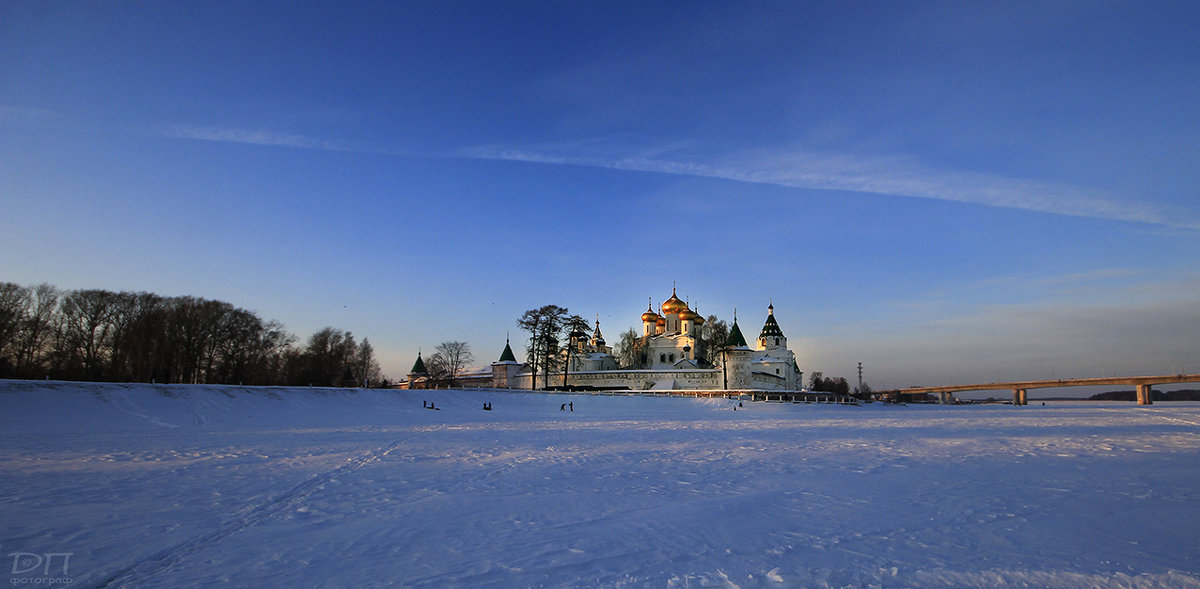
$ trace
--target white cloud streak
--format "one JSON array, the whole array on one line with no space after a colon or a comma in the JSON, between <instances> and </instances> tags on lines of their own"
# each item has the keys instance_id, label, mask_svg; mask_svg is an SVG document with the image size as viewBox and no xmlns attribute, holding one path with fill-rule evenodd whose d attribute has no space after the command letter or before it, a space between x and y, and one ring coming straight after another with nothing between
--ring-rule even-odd
<instances>
[{"instance_id":1,"label":"white cloud streak","mask_svg":"<svg viewBox=\"0 0 1200 589\"><path fill-rule=\"evenodd\" d=\"M706 161L701 157L671 158L670 153L679 153L682 149L659 149L632 156L587 155L588 146L549 147L543 148L480 147L449 153L417 153L314 138L302 135L222 127L172 126L152 133L157 136L228 143L391 155L494 160L589 167L726 180L801 189L844 191L935 200L1076 217L1140 223L1200 231L1200 220L1191 215L1169 214L1148 205L1121 200L1074 187L995 175L932 169L909 157L860 157L842 154L760 151Z\"/></svg>"},{"instance_id":2,"label":"white cloud streak","mask_svg":"<svg viewBox=\"0 0 1200 589\"><path fill-rule=\"evenodd\" d=\"M178 125L161 129L152 134L164 137L228 143L335 151L364 151L341 142L316 139L301 135L258 130L218 127L199 127Z\"/></svg>"},{"instance_id":3,"label":"white cloud streak","mask_svg":"<svg viewBox=\"0 0 1200 589\"><path fill-rule=\"evenodd\" d=\"M1200 231L1200 221L1190 217L1173 216L1144 205L1124 202L1068 186L978 173L934 170L924 166L910 157L858 157L832 154L755 152L713 163L639 157L605 157L556 154L552 151L543 151L493 147L477 149L461 153L464 157L561 165L572 165L711 178L803 189L834 190L937 200L1068 216L1153 224Z\"/></svg>"}]
</instances>

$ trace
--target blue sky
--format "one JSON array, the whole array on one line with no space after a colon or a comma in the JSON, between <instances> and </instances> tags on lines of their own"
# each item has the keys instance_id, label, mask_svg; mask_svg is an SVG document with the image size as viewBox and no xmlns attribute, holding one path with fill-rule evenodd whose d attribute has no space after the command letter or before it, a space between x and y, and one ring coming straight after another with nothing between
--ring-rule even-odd
<instances>
[{"instance_id":1,"label":"blue sky","mask_svg":"<svg viewBox=\"0 0 1200 589\"><path fill-rule=\"evenodd\" d=\"M371 339L389 376L401 377L422 349L450 340L468 341L481 362L494 360L524 310L553 303L600 322L610 340L636 324L649 296L661 304L673 285L703 313L738 319L748 333L757 333L770 301L805 370L851 377L858 361L876 388L986 380L1200 371L1200 36L1200 8L1193 2L1118 3L822 2L789 3L295 2L0 2L0 281L215 297L281 321L302 338L328 324Z\"/></svg>"}]
</instances>

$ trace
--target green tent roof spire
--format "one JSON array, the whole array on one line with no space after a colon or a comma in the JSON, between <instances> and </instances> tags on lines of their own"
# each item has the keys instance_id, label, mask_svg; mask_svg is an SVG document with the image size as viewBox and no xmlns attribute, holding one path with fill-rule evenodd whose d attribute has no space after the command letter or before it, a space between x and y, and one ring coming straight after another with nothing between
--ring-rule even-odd
<instances>
[{"instance_id":1,"label":"green tent roof spire","mask_svg":"<svg viewBox=\"0 0 1200 589\"><path fill-rule=\"evenodd\" d=\"M498 361L499 362L516 362L515 356L511 348L508 338L506 336L506 345Z\"/></svg>"},{"instance_id":2,"label":"green tent roof spire","mask_svg":"<svg viewBox=\"0 0 1200 589\"><path fill-rule=\"evenodd\" d=\"M414 364L412 369L410 372L411 374L420 375L429 374L422 358L419 350L417 361Z\"/></svg>"},{"instance_id":3,"label":"green tent roof spire","mask_svg":"<svg viewBox=\"0 0 1200 589\"><path fill-rule=\"evenodd\" d=\"M768 316L765 322L759 337L761 338L772 337L785 337L773 314L773 303L768 308Z\"/></svg>"},{"instance_id":4,"label":"green tent roof spire","mask_svg":"<svg viewBox=\"0 0 1200 589\"><path fill-rule=\"evenodd\" d=\"M735 313L734 321L724 346L731 348L748 347L745 339L741 332L740 328L737 323L736 315Z\"/></svg>"}]
</instances>

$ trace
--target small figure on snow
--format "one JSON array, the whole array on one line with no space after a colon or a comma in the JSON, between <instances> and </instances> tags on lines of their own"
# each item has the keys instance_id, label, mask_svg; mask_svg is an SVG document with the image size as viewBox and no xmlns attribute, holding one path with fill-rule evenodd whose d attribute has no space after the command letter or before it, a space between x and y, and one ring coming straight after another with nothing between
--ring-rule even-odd
<instances>
[{"instance_id":1,"label":"small figure on snow","mask_svg":"<svg viewBox=\"0 0 1200 589\"><path fill-rule=\"evenodd\" d=\"M571 412L573 412L573 402L569 402L568 405L570 409Z\"/></svg>"},{"instance_id":2,"label":"small figure on snow","mask_svg":"<svg viewBox=\"0 0 1200 589\"><path fill-rule=\"evenodd\" d=\"M560 406L560 411L565 411L566 407L566 405L565 403L561 405Z\"/></svg>"},{"instance_id":3,"label":"small figure on snow","mask_svg":"<svg viewBox=\"0 0 1200 589\"><path fill-rule=\"evenodd\" d=\"M428 402L425 400L423 400L423 408L428 408Z\"/></svg>"}]
</instances>

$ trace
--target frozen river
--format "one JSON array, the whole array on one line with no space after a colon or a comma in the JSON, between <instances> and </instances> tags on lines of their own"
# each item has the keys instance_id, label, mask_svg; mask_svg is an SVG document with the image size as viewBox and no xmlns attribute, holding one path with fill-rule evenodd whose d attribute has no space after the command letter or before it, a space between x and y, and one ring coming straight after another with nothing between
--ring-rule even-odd
<instances>
[{"instance_id":1,"label":"frozen river","mask_svg":"<svg viewBox=\"0 0 1200 589\"><path fill-rule=\"evenodd\" d=\"M175 587L228 583L236 586L597 587L1200 587L1200 404L1062 403L1026 406L844 406L749 403L736 412L731 401L467 391L369 391L0 381L0 553L6 586Z\"/></svg>"}]
</instances>

